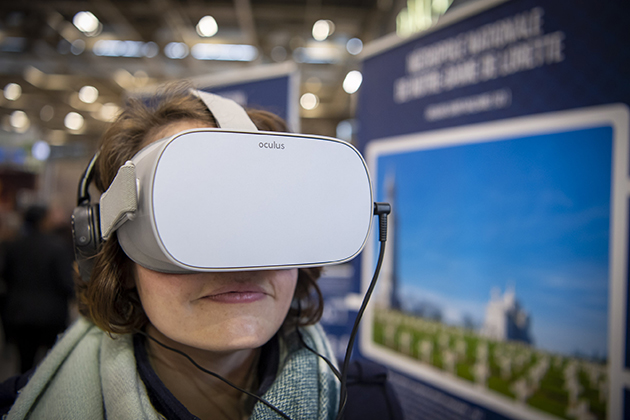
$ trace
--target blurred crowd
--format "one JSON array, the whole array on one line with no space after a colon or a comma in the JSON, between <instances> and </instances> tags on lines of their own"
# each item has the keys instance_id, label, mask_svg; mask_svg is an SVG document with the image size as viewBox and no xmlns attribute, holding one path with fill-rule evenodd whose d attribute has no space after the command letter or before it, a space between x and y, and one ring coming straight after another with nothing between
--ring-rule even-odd
<instances>
[{"instance_id":1,"label":"blurred crowd","mask_svg":"<svg viewBox=\"0 0 630 420\"><path fill-rule=\"evenodd\" d=\"M61 217L47 206L33 203L20 212L4 212L0 214L0 380L19 373L24 373L35 367L76 315L73 308L74 288L73 248L70 222Z\"/></svg>"}]
</instances>

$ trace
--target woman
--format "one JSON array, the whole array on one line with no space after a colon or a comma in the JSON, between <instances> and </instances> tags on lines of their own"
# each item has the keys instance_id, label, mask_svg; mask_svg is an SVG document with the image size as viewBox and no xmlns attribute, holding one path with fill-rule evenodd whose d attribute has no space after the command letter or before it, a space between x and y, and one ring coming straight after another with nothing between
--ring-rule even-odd
<instances>
[{"instance_id":1,"label":"woman","mask_svg":"<svg viewBox=\"0 0 630 420\"><path fill-rule=\"evenodd\" d=\"M22 390L10 412L8 418L211 419L265 419L269 418L334 419L338 408L339 385L330 367L307 346L332 361L330 346L317 322L322 314L322 298L316 283L320 268L235 272L205 272L170 274L151 270L135 263L125 255L114 234L103 245L95 260L90 279L77 285L77 295L82 316L57 344ZM102 138L94 181L100 191L106 191L122 165L148 144L188 129L218 126L213 115L193 91L180 87L168 89L149 105L132 99ZM249 116L258 128L265 131L287 131L284 122L274 115L260 111L248 111ZM221 378L248 392L264 399L264 403L224 382Z\"/></svg>"}]
</instances>

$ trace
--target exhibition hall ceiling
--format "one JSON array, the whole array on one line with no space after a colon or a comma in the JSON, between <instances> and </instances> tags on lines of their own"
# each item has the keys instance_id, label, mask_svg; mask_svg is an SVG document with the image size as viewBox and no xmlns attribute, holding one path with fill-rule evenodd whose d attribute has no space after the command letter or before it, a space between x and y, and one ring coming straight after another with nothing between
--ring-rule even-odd
<instances>
[{"instance_id":1,"label":"exhibition hall ceiling","mask_svg":"<svg viewBox=\"0 0 630 420\"><path fill-rule=\"evenodd\" d=\"M409 3L405 0L94 0L23 0L0 2L0 89L4 89L4 95L0 95L0 133L5 140L28 131L51 144L87 143L93 145L103 131L125 92L168 81L217 74L273 63L295 62L300 72L300 94L311 92L319 95L319 107L310 110L301 109L303 131L333 136L336 123L352 116L354 99L341 86L348 71L361 68L357 52L361 45L354 38L366 43L395 32L396 16ZM323 40L314 40L314 25L319 19L333 25L323 28ZM214 24L210 18L210 26L197 28L200 18L212 16L218 29L213 36L207 37ZM228 49L218 49L217 45L231 45ZM196 44L211 44L213 48L200 47Z\"/></svg>"}]
</instances>

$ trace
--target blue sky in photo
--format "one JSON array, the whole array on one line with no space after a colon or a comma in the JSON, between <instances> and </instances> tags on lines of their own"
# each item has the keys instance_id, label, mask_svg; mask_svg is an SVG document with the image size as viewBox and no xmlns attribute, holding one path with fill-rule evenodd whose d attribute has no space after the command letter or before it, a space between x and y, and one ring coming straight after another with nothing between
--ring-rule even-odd
<instances>
[{"instance_id":1,"label":"blue sky in photo","mask_svg":"<svg viewBox=\"0 0 630 420\"><path fill-rule=\"evenodd\" d=\"M597 127L572 131L560 132L488 142L384 154L377 158L376 200L385 200L384 185L386 177L395 176L396 195L394 212L397 226L395 236L388 246L396 246L399 264L400 296L432 303L439 306L447 323L460 323L465 315L481 325L492 288L514 287L518 301L531 317L531 330L536 347L567 354L607 355L607 334L609 275L609 243L611 187L612 127Z\"/></svg>"}]
</instances>

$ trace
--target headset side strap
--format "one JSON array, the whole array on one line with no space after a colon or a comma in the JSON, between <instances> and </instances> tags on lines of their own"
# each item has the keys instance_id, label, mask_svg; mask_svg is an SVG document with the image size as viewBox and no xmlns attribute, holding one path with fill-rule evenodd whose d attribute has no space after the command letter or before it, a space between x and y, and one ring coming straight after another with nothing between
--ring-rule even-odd
<instances>
[{"instance_id":1,"label":"headset side strap","mask_svg":"<svg viewBox=\"0 0 630 420\"><path fill-rule=\"evenodd\" d=\"M102 236L105 240L124 223L131 218L137 210L138 202L135 168L134 162L128 161L126 164L120 167L116 176L107 191L102 194L100 200L100 220Z\"/></svg>"},{"instance_id":2,"label":"headset side strap","mask_svg":"<svg viewBox=\"0 0 630 420\"><path fill-rule=\"evenodd\" d=\"M193 93L201 99L213 115L219 127L223 129L230 129L248 131L258 131L258 129L249 117L243 107L234 101L220 96L199 90L192 90Z\"/></svg>"}]
</instances>

